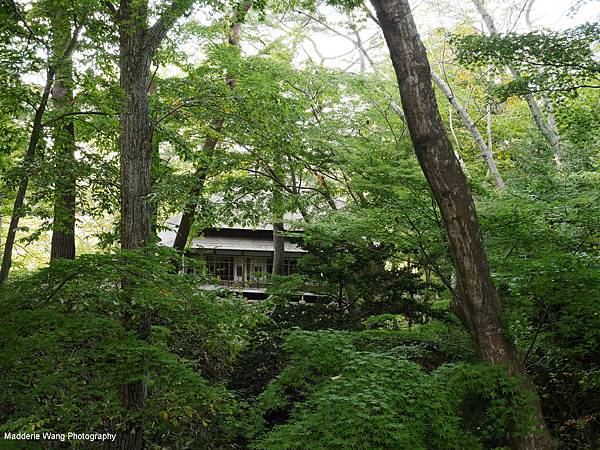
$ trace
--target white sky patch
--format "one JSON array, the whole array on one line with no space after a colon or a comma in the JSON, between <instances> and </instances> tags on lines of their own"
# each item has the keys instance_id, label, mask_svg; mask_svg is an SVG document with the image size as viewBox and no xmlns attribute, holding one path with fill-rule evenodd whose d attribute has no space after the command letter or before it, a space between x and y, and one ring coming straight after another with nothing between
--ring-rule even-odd
<instances>
[{"instance_id":1,"label":"white sky patch","mask_svg":"<svg viewBox=\"0 0 600 450\"><path fill-rule=\"evenodd\" d=\"M323 6L317 13L309 14L337 31L335 32L305 16L311 31L307 39L297 43L298 49L295 64L301 65L310 61L331 68L356 72L360 71L360 54L350 39L356 40L356 35L349 28L348 23L352 19L332 7ZM425 40L430 31L442 28L451 31L462 25L469 24L480 29L485 28L471 0L456 1L442 0L411 0L414 17L420 32ZM530 18L534 28L557 31L600 20L600 0L590 0L582 5L575 13L571 14L572 8L578 0L537 0L532 8ZM496 22L500 32L526 32L524 8L530 0L487 0L486 5ZM359 33L363 46L372 52L372 57L377 63L387 56L380 31L372 19L362 23ZM265 40L272 42L286 33L282 29L277 30L261 24L248 24L247 28L257 28L266 32ZM256 54L257 50L242 40L244 53L249 55ZM366 70L370 71L369 64L365 63Z\"/></svg>"}]
</instances>

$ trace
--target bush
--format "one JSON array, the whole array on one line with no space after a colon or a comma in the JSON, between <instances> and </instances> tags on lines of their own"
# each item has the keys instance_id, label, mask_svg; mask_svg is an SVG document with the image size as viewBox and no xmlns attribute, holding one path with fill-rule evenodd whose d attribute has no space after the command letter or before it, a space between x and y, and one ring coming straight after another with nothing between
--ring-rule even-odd
<instances>
[{"instance_id":1,"label":"bush","mask_svg":"<svg viewBox=\"0 0 600 450\"><path fill-rule=\"evenodd\" d=\"M246 334L262 316L234 297L222 298L197 290L195 280L173 274L166 254L145 255L131 254L86 256L76 260L53 263L51 267L13 281L3 291L3 315L0 319L0 370L2 377L0 384L0 431L22 432L67 430L100 432L121 429L129 421L143 424L148 448L217 448L228 441L237 407L233 395L220 384L209 381L202 374L226 372L244 346ZM141 412L125 411L119 400L118 389L121 384L146 379L149 393L147 407ZM153 324L148 337L138 330L142 319L151 316ZM127 275L129 299L125 297L122 280Z\"/></svg>"},{"instance_id":2,"label":"bush","mask_svg":"<svg viewBox=\"0 0 600 450\"><path fill-rule=\"evenodd\" d=\"M283 346L291 359L284 370L259 397L247 426L247 437L251 442L251 449L313 449L448 448L492 448L504 445L508 421L516 404L524 405L526 400L520 392L518 380L508 377L504 368L470 363L442 364L429 374L413 360L418 347L402 346L401 340L416 337L397 332L384 331L390 344L394 341L391 335L397 335L393 345L382 345L382 339L372 346L379 350L363 350L374 332L348 332L332 331L310 332L298 331L291 334ZM526 418L512 418L521 424L527 424Z\"/></svg>"}]
</instances>

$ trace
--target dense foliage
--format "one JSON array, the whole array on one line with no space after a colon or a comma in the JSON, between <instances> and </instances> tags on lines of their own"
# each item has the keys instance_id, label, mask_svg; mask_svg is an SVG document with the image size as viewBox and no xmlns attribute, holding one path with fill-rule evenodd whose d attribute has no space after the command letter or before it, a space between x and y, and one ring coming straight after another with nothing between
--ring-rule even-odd
<instances>
[{"instance_id":1,"label":"dense foliage","mask_svg":"<svg viewBox=\"0 0 600 450\"><path fill-rule=\"evenodd\" d=\"M120 119L124 100L119 77L119 40L114 1L0 0L0 248L4 252L10 218L19 218L10 277L0 288L0 440L6 432L124 431L139 425L148 449L508 449L510 433L527 433L530 403L518 377L509 377L503 368L479 363L476 347L450 307L456 286L456 271L442 217L414 154L382 38L370 8L357 1L174 2L186 7L152 59L148 94L152 135L151 195L146 200L153 210L150 245L138 250L120 251ZM537 389L549 430L560 449L600 449L600 113L598 23L560 31L512 29L494 37L477 31L478 18L469 15L451 29L423 32L431 63L473 120L470 125L441 90L437 92L440 111L474 196L494 282L501 298L504 331L515 345ZM194 275L178 273L184 255L159 244L166 219L191 210L195 213L191 236L199 236L206 227L233 224L256 227L290 216L287 237L306 250L294 275L269 277L268 300L252 302L227 289L199 289L215 281L199 260ZM60 187L67 175L75 177L76 259L50 259L50 236L61 216ZM73 67L68 111L58 107L56 83L43 97L47 75L68 62ZM507 186L498 190L487 171L471 128L479 130ZM124 407L123 386L141 381L148 388L146 405L137 411ZM32 442L30 448L93 448L98 442ZM71 55L56 55L56 38L77 31ZM61 123L73 127L71 154L60 151ZM343 57L332 57L324 41L341 37ZM150 2L152 19L170 12L167 2ZM531 101L539 103L545 126L531 116ZM555 126L560 142L549 142L544 127ZM1 448L23 448L21 441L1 440ZM25 179L25 204L13 209ZM559 145L561 162L552 156Z\"/></svg>"},{"instance_id":2,"label":"dense foliage","mask_svg":"<svg viewBox=\"0 0 600 450\"><path fill-rule=\"evenodd\" d=\"M132 254L87 256L74 261L60 262L31 276L12 282L4 301L6 313L2 320L2 432L106 429L110 424L119 428L128 419L148 424L148 439L157 449L163 446L212 448L227 440L237 408L234 396L226 390L221 381L232 361L244 346L248 332L261 318L251 310L237 297L221 297L196 290L190 281L173 273L172 266L163 255L152 258ZM151 341L146 342L117 320L131 308L124 302L120 281L125 273L135 275L135 302L156 319ZM130 418L118 400L117 385L147 376L151 399L147 409Z\"/></svg>"}]
</instances>

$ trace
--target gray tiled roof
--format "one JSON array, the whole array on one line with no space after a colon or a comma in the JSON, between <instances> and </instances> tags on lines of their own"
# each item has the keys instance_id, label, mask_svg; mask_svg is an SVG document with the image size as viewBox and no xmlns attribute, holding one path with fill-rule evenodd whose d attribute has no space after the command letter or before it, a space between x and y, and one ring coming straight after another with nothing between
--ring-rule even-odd
<instances>
[{"instance_id":1,"label":"gray tiled roof","mask_svg":"<svg viewBox=\"0 0 600 450\"><path fill-rule=\"evenodd\" d=\"M207 236L199 238L193 238L190 247L196 249L200 249L215 250L219 249L224 250L236 250L273 252L273 243L272 239L261 237L223 236ZM159 232L160 244L167 247L172 247L176 236L176 229L181 219L181 215L177 215L169 219L166 224L169 229ZM285 252L298 252L304 253L305 251L296 245L286 240L285 243ZM254 228L258 230L272 230L272 225L264 225L266 226ZM247 230L253 228L238 226L230 228Z\"/></svg>"},{"instance_id":2,"label":"gray tiled roof","mask_svg":"<svg viewBox=\"0 0 600 450\"><path fill-rule=\"evenodd\" d=\"M201 238L196 238L192 240L191 247L195 249L226 250L235 250L256 251L273 252L274 248L272 239L268 239L251 237L212 236L211 236ZM291 242L285 241L285 252L304 252L306 251Z\"/></svg>"}]
</instances>

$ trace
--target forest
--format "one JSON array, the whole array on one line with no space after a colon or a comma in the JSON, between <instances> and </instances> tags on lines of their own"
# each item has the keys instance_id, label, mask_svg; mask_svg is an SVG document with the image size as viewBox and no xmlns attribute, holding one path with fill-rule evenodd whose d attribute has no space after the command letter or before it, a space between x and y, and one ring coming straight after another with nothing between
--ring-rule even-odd
<instances>
[{"instance_id":1,"label":"forest","mask_svg":"<svg viewBox=\"0 0 600 450\"><path fill-rule=\"evenodd\" d=\"M0 449L253 449L378 450L460 449L563 450L600 449L600 2L593 0L0 0Z\"/></svg>"}]
</instances>

